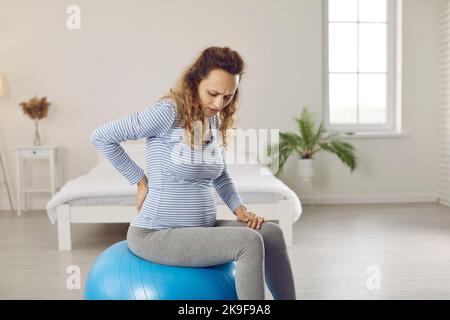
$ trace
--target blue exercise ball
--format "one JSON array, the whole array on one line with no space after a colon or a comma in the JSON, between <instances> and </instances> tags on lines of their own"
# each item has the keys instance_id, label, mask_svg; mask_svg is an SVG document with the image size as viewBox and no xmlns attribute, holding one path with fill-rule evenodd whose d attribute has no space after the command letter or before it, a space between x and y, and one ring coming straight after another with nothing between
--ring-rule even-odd
<instances>
[{"instance_id":1,"label":"blue exercise ball","mask_svg":"<svg viewBox=\"0 0 450 320\"><path fill-rule=\"evenodd\" d=\"M122 241L107 248L96 260L90 270L86 282L84 292L84 298L88 300L237 300L234 275L235 271L235 261L211 267L181 267L157 264L141 258L132 253L128 247L127 241Z\"/></svg>"}]
</instances>

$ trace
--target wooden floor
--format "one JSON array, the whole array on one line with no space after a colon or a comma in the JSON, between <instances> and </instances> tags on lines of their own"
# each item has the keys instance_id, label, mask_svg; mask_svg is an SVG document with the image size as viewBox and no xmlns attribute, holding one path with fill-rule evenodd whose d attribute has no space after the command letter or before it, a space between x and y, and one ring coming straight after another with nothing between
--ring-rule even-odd
<instances>
[{"instance_id":1,"label":"wooden floor","mask_svg":"<svg viewBox=\"0 0 450 320\"><path fill-rule=\"evenodd\" d=\"M294 227L294 245L290 250L298 299L450 299L450 208L436 204L422 204L342 205L319 205L304 208L304 213ZM35 211L19 217L3 210L0 214L0 299L82 299L83 286L89 267L102 250L108 246L125 238L128 225L122 224L100 225L96 224L76 225L72 228L73 252L58 252L56 241L56 226L50 224L45 211ZM69 276L66 269L72 265L79 266L81 271L81 289L68 290L66 283ZM375 288L367 285L375 283Z\"/></svg>"}]
</instances>

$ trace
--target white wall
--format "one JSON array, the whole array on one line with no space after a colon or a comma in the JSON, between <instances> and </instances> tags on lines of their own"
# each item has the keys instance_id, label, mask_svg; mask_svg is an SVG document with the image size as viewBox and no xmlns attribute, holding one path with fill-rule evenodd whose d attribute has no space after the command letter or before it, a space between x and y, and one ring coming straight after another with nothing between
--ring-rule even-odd
<instances>
[{"instance_id":1,"label":"white wall","mask_svg":"<svg viewBox=\"0 0 450 320\"><path fill-rule=\"evenodd\" d=\"M229 46L239 51L248 64L246 77L242 84L241 110L237 126L243 128L278 128L282 131L297 130L293 118L299 115L302 106L307 105L320 117L322 112L322 2L318 0L249 0L209 1L205 0L125 1L0 0L0 71L7 84L8 96L0 98L0 144L6 156L6 164L14 186L15 166L11 146L31 144L33 137L33 122L19 110L18 104L36 95L45 96L53 103L48 117L40 123L43 143L61 146L62 178L65 182L87 172L96 163L95 149L88 142L91 131L102 123L145 108L165 93L176 80L183 69L204 48L211 45ZM409 134L408 138L351 140L359 152L360 168L352 175L336 157L323 153L318 156L318 174L315 186L317 201L331 202L354 201L387 201L432 200L435 196L436 119L438 76L438 0L404 0L403 108L404 124ZM308 196L295 177L295 158L291 157L281 178L306 202ZM66 28L66 9L71 3L81 6L82 30L70 31ZM36 163L35 174L30 175L33 185L40 185L46 178L45 163ZM32 208L43 208L49 199L47 195L33 195ZM0 208L8 209L6 192L1 192Z\"/></svg>"},{"instance_id":2,"label":"white wall","mask_svg":"<svg viewBox=\"0 0 450 320\"><path fill-rule=\"evenodd\" d=\"M450 98L448 95L448 91L450 84L450 71L448 67L450 58L450 48L448 39L450 38L450 0L445 1L441 1L440 31L440 55L439 59L441 67L440 72L439 99L438 118L439 139L437 157L437 191L439 203L450 206Z\"/></svg>"}]
</instances>

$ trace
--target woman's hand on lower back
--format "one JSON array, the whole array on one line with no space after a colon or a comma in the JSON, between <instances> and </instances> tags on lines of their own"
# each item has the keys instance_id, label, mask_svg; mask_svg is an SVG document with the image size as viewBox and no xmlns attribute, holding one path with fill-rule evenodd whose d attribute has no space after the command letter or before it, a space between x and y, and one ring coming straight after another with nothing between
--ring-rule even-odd
<instances>
[{"instance_id":1,"label":"woman's hand on lower back","mask_svg":"<svg viewBox=\"0 0 450 320\"><path fill-rule=\"evenodd\" d=\"M139 183L138 181L137 188L136 203L136 207L137 213L139 213L146 198L148 191L148 182L146 177L145 174Z\"/></svg>"}]
</instances>

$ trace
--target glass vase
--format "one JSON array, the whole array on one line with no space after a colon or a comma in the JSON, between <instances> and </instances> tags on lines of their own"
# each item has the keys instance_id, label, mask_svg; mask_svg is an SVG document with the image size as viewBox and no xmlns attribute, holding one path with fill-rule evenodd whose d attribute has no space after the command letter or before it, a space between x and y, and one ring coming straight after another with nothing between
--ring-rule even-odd
<instances>
[{"instance_id":1,"label":"glass vase","mask_svg":"<svg viewBox=\"0 0 450 320\"><path fill-rule=\"evenodd\" d=\"M38 123L38 121L36 121L35 124L35 131L33 145L36 146L40 146L41 144L41 140L39 132Z\"/></svg>"}]
</instances>

